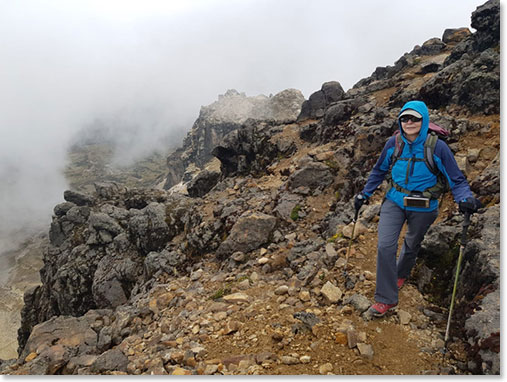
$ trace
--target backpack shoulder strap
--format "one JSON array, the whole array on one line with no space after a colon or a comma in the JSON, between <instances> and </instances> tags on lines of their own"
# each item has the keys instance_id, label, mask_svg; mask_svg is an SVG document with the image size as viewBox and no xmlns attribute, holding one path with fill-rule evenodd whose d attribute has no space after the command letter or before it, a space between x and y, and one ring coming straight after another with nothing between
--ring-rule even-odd
<instances>
[{"instance_id":1,"label":"backpack shoulder strap","mask_svg":"<svg viewBox=\"0 0 507 382\"><path fill-rule=\"evenodd\" d=\"M426 141L424 145L424 159L426 164L428 168L433 174L437 175L440 172L435 164L433 155L435 150L436 145L439 138L435 132L431 131L427 136Z\"/></svg>"},{"instance_id":2,"label":"backpack shoulder strap","mask_svg":"<svg viewBox=\"0 0 507 382\"><path fill-rule=\"evenodd\" d=\"M405 143L402 138L400 133L399 132L396 134L395 147L395 148L391 157L391 167L393 166L396 161L397 161L403 151L404 145Z\"/></svg>"}]
</instances>

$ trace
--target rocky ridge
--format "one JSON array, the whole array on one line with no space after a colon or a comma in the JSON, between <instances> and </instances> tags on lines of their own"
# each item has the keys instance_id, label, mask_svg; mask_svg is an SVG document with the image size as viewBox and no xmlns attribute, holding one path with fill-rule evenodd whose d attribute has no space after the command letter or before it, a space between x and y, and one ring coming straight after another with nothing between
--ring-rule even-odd
<instances>
[{"instance_id":1,"label":"rocky ridge","mask_svg":"<svg viewBox=\"0 0 507 382\"><path fill-rule=\"evenodd\" d=\"M130 189L115 183L97 183L93 194L65 191L65 202L55 207L40 285L26 292L19 339L19 359L0 363L2 373L17 374L499 374L499 143L499 1L489 1L472 14L473 34L463 29L444 32L443 39L432 39L402 57L393 67L380 68L346 93L336 81L328 83L301 105L301 113L290 121L246 119L207 148L220 162L219 176L201 170L199 184L183 194L173 190ZM484 213L474 215L459 286L456 313L446 357L441 356L451 284L436 281L451 280L462 219L449 195L444 201L439 219L429 232L416 269L410 281L401 291L397 313L379 321L364 321L360 315L374 298L376 223L382 195L378 193L361 213L349 262L344 270L353 212L350 199L361 187L387 137L394 132L397 107L414 97L431 104L431 119L453 131L448 141L475 192L486 206ZM460 82L453 85L444 98L435 100L436 89L452 77L489 86L488 91L462 96Z\"/></svg>"},{"instance_id":2,"label":"rocky ridge","mask_svg":"<svg viewBox=\"0 0 507 382\"><path fill-rule=\"evenodd\" d=\"M177 150L167 158L167 166L169 170L164 187L168 189L175 185L188 182L213 159L212 151L228 133L240 129L245 122L249 119L253 120L272 121L277 123L295 120L299 114L304 97L300 91L295 89L288 89L268 97L263 95L249 97L232 89L219 96L217 101L208 106L202 107L198 118L184 140L181 148Z\"/></svg>"}]
</instances>

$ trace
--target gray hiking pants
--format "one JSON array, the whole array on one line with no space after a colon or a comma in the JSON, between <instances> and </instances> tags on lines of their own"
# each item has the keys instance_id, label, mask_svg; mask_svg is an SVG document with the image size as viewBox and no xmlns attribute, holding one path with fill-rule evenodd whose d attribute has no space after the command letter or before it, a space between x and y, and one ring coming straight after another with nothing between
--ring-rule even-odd
<instances>
[{"instance_id":1,"label":"gray hiking pants","mask_svg":"<svg viewBox=\"0 0 507 382\"><path fill-rule=\"evenodd\" d=\"M391 200L386 199L383 203L381 209L378 227L377 265L376 282L375 301L388 304L393 304L398 302L398 297L397 278L408 278L412 268L415 264L417 255L420 249L423 238L428 229L438 216L438 209L430 212L417 212L404 210ZM398 246L398 241L401 230L406 220L408 227L398 261L396 261L396 257Z\"/></svg>"}]
</instances>

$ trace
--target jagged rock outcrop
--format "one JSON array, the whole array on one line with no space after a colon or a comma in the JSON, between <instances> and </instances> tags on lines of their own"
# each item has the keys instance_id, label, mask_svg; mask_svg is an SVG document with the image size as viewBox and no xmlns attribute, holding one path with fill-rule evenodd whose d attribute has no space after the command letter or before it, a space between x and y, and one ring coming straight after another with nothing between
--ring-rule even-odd
<instances>
[{"instance_id":1,"label":"jagged rock outcrop","mask_svg":"<svg viewBox=\"0 0 507 382\"><path fill-rule=\"evenodd\" d=\"M301 112L298 117L298 121L302 121L308 119L314 119L323 117L327 108L334 103L343 100L345 97L345 92L339 82L335 81L331 81L323 84L320 90L310 95L309 99L304 102L301 108Z\"/></svg>"},{"instance_id":2,"label":"jagged rock outcrop","mask_svg":"<svg viewBox=\"0 0 507 382\"><path fill-rule=\"evenodd\" d=\"M261 95L254 97L247 97L244 93L240 93L235 90L228 90L224 95L220 95L218 100L212 104L201 108L200 114L184 141L183 146L168 157L167 164L169 172L164 188L168 189L180 182L188 166L193 163L197 168L203 168L212 157L211 153L215 146L219 145L224 137L231 132L242 128L247 119L262 120L280 122L294 121L300 112L304 98L300 90L288 89L269 97Z\"/></svg>"},{"instance_id":3,"label":"jagged rock outcrop","mask_svg":"<svg viewBox=\"0 0 507 382\"><path fill-rule=\"evenodd\" d=\"M433 78L421 87L419 95L430 106L435 108L443 104L452 103L465 106L473 112L481 112L487 114L495 114L500 112L499 106L495 100L499 100L500 82L500 25L499 12L500 2L496 0L491 0L476 10L472 15L472 27L478 30L458 44L449 57L443 64L444 68Z\"/></svg>"},{"instance_id":4,"label":"jagged rock outcrop","mask_svg":"<svg viewBox=\"0 0 507 382\"><path fill-rule=\"evenodd\" d=\"M233 131L224 137L223 141L213 149L212 154L220 160L222 175L226 177L237 175L256 174L264 172L267 166L271 164L278 155L289 154L293 150L293 146L283 147L284 151L280 150L278 145L272 142L271 138L277 127L273 128L272 124L264 122L258 122L254 120L248 120L244 127Z\"/></svg>"},{"instance_id":5,"label":"jagged rock outcrop","mask_svg":"<svg viewBox=\"0 0 507 382\"><path fill-rule=\"evenodd\" d=\"M163 250L169 241L185 228L185 220L190 213L188 201L177 196L167 196L165 192L155 190L144 192L121 189L117 195L113 193L117 188L114 183L108 188L103 184L99 184L96 196L83 199L96 201L83 207L72 206L68 202L55 208L55 213L50 231L50 247L44 255L44 267L41 271L42 286L37 287L25 293L25 306L22 313L23 317L22 325L19 331L19 343L22 348L33 326L56 315L80 316L91 309L115 307L124 303L128 300L135 285L145 278L144 263L146 255L153 251ZM184 254L179 251L179 256L185 258Z\"/></svg>"}]
</instances>

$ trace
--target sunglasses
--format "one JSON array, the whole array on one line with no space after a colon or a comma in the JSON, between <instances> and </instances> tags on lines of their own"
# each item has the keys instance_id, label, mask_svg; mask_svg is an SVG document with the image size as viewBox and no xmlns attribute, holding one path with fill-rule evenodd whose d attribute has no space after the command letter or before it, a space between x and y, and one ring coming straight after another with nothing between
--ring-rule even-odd
<instances>
[{"instance_id":1,"label":"sunglasses","mask_svg":"<svg viewBox=\"0 0 507 382\"><path fill-rule=\"evenodd\" d=\"M415 122L419 122L422 121L422 118L420 118L410 115L405 115L399 118L400 122L405 123L409 121Z\"/></svg>"}]
</instances>

